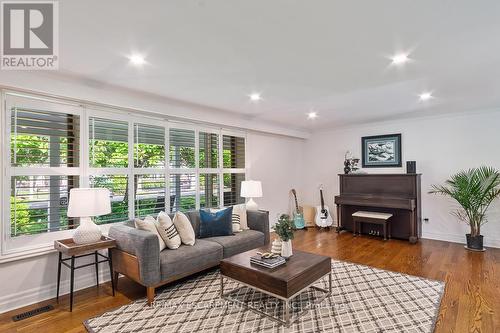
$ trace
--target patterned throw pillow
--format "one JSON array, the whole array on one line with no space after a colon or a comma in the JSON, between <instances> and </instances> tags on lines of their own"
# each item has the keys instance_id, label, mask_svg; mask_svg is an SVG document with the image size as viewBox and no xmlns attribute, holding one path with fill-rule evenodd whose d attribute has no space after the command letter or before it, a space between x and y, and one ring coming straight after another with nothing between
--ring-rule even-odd
<instances>
[{"instance_id":1,"label":"patterned throw pillow","mask_svg":"<svg viewBox=\"0 0 500 333\"><path fill-rule=\"evenodd\" d=\"M161 237L164 241L166 245L169 249L177 249L181 244L181 239L179 234L169 215L162 211L158 215L156 226L158 232Z\"/></svg>"},{"instance_id":2,"label":"patterned throw pillow","mask_svg":"<svg viewBox=\"0 0 500 333\"><path fill-rule=\"evenodd\" d=\"M158 237L159 245L159 250L160 252L166 248L166 244L162 238L158 233L156 226L156 220L151 216L146 216L143 221L142 219L136 218L134 220L135 227L140 230L148 231L153 233Z\"/></svg>"},{"instance_id":3,"label":"patterned throw pillow","mask_svg":"<svg viewBox=\"0 0 500 333\"><path fill-rule=\"evenodd\" d=\"M189 220L186 215L181 212L176 212L174 217L173 222L178 232L181 239L182 243L187 245L191 245L191 246L195 244L195 233L190 221Z\"/></svg>"},{"instance_id":4,"label":"patterned throw pillow","mask_svg":"<svg viewBox=\"0 0 500 333\"><path fill-rule=\"evenodd\" d=\"M238 205L234 205L233 208L233 223L239 223L239 231L250 229L248 227L247 220L247 216L246 205L244 204L240 204ZM234 232L234 227L233 230Z\"/></svg>"}]
</instances>

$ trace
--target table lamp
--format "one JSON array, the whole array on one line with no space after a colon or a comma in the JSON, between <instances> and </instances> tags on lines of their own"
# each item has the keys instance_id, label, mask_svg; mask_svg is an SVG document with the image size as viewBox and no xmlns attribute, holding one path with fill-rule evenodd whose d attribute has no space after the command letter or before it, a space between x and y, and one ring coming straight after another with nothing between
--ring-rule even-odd
<instances>
[{"instance_id":1,"label":"table lamp","mask_svg":"<svg viewBox=\"0 0 500 333\"><path fill-rule=\"evenodd\" d=\"M102 235L100 228L92 221L91 217L109 214L111 210L110 191L105 188L74 188L70 190L69 198L69 202L67 214L68 217L80 217L80 223L73 235L73 241L77 244L83 244L96 242L100 240Z\"/></svg>"},{"instance_id":2,"label":"table lamp","mask_svg":"<svg viewBox=\"0 0 500 333\"><path fill-rule=\"evenodd\" d=\"M252 199L262 197L262 186L260 181L257 181L249 180L247 181L242 181L241 184L241 189L240 196L246 198L250 198L248 202L246 204L246 209L249 210L254 211L258 210L258 206L257 203Z\"/></svg>"}]
</instances>

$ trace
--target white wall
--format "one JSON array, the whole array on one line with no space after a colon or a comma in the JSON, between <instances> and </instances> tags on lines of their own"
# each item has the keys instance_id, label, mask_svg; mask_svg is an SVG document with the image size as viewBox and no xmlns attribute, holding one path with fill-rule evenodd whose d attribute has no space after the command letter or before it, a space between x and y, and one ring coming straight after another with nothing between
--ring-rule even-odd
<instances>
[{"instance_id":1,"label":"white wall","mask_svg":"<svg viewBox=\"0 0 500 333\"><path fill-rule=\"evenodd\" d=\"M339 193L338 174L343 172L343 161L345 152L349 150L357 157L361 157L361 136L402 133L403 168L365 169L367 173L398 173L405 172L405 163L408 159L417 161L417 172L422 173L422 218L429 218L429 223L423 222L423 237L464 243L468 226L458 222L449 212L455 205L451 200L427 193L431 185L441 183L452 174L460 170L483 165L491 166L500 169L500 110L442 117L422 118L356 126L314 134L307 142L305 149L305 160L310 162L305 166L304 190L308 201L317 203L319 199L316 188L319 183L324 183L328 205L333 206L333 196ZM485 245L500 247L500 204L497 200L489 212L490 222L483 227L482 233L485 237Z\"/></svg>"},{"instance_id":2,"label":"white wall","mask_svg":"<svg viewBox=\"0 0 500 333\"><path fill-rule=\"evenodd\" d=\"M263 197L255 200L258 204L260 209L269 210L270 214L270 223L275 224L278 214L286 213L290 213L292 208L291 204L290 189L295 188L300 192L301 179L302 175L302 151L305 140L262 134L250 133L248 136L248 147L249 155L251 159L248 164L249 168L249 173L247 178L262 181L263 187Z\"/></svg>"}]
</instances>

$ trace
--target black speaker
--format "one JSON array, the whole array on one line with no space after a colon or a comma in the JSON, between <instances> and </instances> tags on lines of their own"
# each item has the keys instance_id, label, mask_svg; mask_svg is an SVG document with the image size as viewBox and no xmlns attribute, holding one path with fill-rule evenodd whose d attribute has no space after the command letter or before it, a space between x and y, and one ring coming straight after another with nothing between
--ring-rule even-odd
<instances>
[{"instance_id":1,"label":"black speaker","mask_svg":"<svg viewBox=\"0 0 500 333\"><path fill-rule=\"evenodd\" d=\"M407 160L406 165L407 174L411 174L416 173L416 161L408 161Z\"/></svg>"}]
</instances>

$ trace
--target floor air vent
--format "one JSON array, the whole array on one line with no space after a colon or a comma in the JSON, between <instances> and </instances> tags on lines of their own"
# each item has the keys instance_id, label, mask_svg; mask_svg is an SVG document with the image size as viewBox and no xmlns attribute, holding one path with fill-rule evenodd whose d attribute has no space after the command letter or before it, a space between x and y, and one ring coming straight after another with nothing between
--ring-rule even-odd
<instances>
[{"instance_id":1,"label":"floor air vent","mask_svg":"<svg viewBox=\"0 0 500 333\"><path fill-rule=\"evenodd\" d=\"M51 305L46 305L48 306L45 306L38 308L22 313L19 314L12 317L12 320L16 322L22 320L35 316L39 314L53 310L55 308Z\"/></svg>"}]
</instances>

